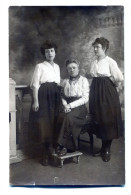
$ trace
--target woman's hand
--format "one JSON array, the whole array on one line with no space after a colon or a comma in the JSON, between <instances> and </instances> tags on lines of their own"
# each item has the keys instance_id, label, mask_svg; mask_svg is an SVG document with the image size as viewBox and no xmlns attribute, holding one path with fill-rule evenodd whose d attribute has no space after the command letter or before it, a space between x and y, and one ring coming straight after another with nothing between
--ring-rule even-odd
<instances>
[{"instance_id":1,"label":"woman's hand","mask_svg":"<svg viewBox=\"0 0 131 195\"><path fill-rule=\"evenodd\" d=\"M71 109L70 104L66 104L68 105L64 105L64 109L65 113L67 113L71 111Z\"/></svg>"},{"instance_id":2,"label":"woman's hand","mask_svg":"<svg viewBox=\"0 0 131 195\"><path fill-rule=\"evenodd\" d=\"M117 81L115 81L115 79L111 76L110 78L114 84L116 88L117 86L118 88L118 84L119 85Z\"/></svg>"},{"instance_id":3,"label":"woman's hand","mask_svg":"<svg viewBox=\"0 0 131 195\"><path fill-rule=\"evenodd\" d=\"M34 87L33 90L33 96L34 102L32 106L33 111L37 112L39 108L38 97L38 89Z\"/></svg>"},{"instance_id":4,"label":"woman's hand","mask_svg":"<svg viewBox=\"0 0 131 195\"><path fill-rule=\"evenodd\" d=\"M37 112L39 108L39 103L38 102L34 102L32 106L33 111Z\"/></svg>"}]
</instances>

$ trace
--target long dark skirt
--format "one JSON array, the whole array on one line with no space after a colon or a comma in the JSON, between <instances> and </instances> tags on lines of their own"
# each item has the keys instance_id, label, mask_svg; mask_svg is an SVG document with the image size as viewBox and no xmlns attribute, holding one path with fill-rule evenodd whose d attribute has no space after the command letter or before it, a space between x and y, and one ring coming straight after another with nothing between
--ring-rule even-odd
<instances>
[{"instance_id":1,"label":"long dark skirt","mask_svg":"<svg viewBox=\"0 0 131 195\"><path fill-rule=\"evenodd\" d=\"M107 77L95 77L92 82L90 90L89 102L89 106L90 114L92 115L95 126L95 132L96 136L104 140L112 140L110 139L118 138L121 134L122 128L121 109L120 105L119 98L116 88L113 82Z\"/></svg>"},{"instance_id":2,"label":"long dark skirt","mask_svg":"<svg viewBox=\"0 0 131 195\"><path fill-rule=\"evenodd\" d=\"M58 119L57 129L59 133L58 139L57 143L67 148L68 149L73 150L77 150L78 148L78 137L81 131L82 126L86 123L86 118L87 110L85 105L83 105L78 107L77 107L71 110L72 111L68 113L60 112ZM72 99L67 99L68 103L72 102L73 99L71 98Z\"/></svg>"},{"instance_id":3,"label":"long dark skirt","mask_svg":"<svg viewBox=\"0 0 131 195\"><path fill-rule=\"evenodd\" d=\"M39 110L36 112L32 111L32 105L31 108L29 116L29 121L30 137L32 141L37 141L35 142L43 143L47 142L48 143L52 143L55 141L54 138L56 123L57 117L58 117L60 102L60 90L56 83L52 82L52 83L47 82L47 83L42 84L39 89L38 94L39 106Z\"/></svg>"}]
</instances>

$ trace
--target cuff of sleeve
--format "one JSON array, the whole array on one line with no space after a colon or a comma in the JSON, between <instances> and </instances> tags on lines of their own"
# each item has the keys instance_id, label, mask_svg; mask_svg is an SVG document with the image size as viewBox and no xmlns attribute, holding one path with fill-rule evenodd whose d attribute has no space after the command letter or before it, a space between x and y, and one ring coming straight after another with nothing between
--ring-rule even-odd
<instances>
[{"instance_id":1,"label":"cuff of sleeve","mask_svg":"<svg viewBox=\"0 0 131 195\"><path fill-rule=\"evenodd\" d=\"M39 87L41 86L31 85L30 86L30 87L32 90L35 89L39 90Z\"/></svg>"},{"instance_id":2,"label":"cuff of sleeve","mask_svg":"<svg viewBox=\"0 0 131 195\"><path fill-rule=\"evenodd\" d=\"M72 108L70 103L69 102L70 110Z\"/></svg>"},{"instance_id":3,"label":"cuff of sleeve","mask_svg":"<svg viewBox=\"0 0 131 195\"><path fill-rule=\"evenodd\" d=\"M63 105L67 105L67 104L66 100L62 99L62 103Z\"/></svg>"},{"instance_id":4,"label":"cuff of sleeve","mask_svg":"<svg viewBox=\"0 0 131 195\"><path fill-rule=\"evenodd\" d=\"M69 103L71 109L73 109L75 107L74 104L75 103Z\"/></svg>"}]
</instances>

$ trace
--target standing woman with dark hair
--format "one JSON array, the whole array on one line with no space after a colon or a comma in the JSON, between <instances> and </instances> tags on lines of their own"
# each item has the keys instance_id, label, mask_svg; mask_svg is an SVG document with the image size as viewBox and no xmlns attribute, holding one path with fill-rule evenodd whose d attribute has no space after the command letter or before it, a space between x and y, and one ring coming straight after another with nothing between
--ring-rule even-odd
<instances>
[{"instance_id":1,"label":"standing woman with dark hair","mask_svg":"<svg viewBox=\"0 0 131 195\"><path fill-rule=\"evenodd\" d=\"M45 57L45 61L36 65L30 86L33 92L33 99L32 108L30 112L30 122L31 126L30 127L31 131L35 130L39 142L43 144L43 165L48 165L48 154L52 153L53 151L55 124L58 115L60 102L60 92L59 88L60 82L60 71L59 67L55 62L54 64L54 60L56 53L56 45L51 41L46 41L41 47L41 52Z\"/></svg>"},{"instance_id":2,"label":"standing woman with dark hair","mask_svg":"<svg viewBox=\"0 0 131 195\"><path fill-rule=\"evenodd\" d=\"M89 109L91 114L93 118L95 129L96 136L102 140L102 146L100 152L96 153L95 156L100 155L102 156L102 160L106 162L110 160L110 149L112 141L112 140L117 138L120 136L122 127L121 110L118 93L117 92L116 87L119 83L123 81L123 76L116 62L111 58L106 55L106 52L109 47L109 41L106 39L102 37L96 39L94 43L92 44L94 48L94 52L96 56L96 60L92 63L90 73L93 78L90 90L89 101Z\"/></svg>"}]
</instances>

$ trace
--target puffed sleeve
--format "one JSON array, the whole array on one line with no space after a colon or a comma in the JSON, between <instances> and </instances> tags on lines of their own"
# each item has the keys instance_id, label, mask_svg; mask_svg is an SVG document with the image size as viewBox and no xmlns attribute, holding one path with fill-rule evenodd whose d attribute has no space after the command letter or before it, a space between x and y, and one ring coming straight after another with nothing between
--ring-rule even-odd
<instances>
[{"instance_id":1,"label":"puffed sleeve","mask_svg":"<svg viewBox=\"0 0 131 195\"><path fill-rule=\"evenodd\" d=\"M87 73L87 78L91 79L93 77L96 75L96 60L91 63L89 73Z\"/></svg>"},{"instance_id":2,"label":"puffed sleeve","mask_svg":"<svg viewBox=\"0 0 131 195\"><path fill-rule=\"evenodd\" d=\"M40 64L36 65L33 75L30 86L32 90L34 87L38 89L39 89L40 85L40 79L41 73L39 65Z\"/></svg>"},{"instance_id":3,"label":"puffed sleeve","mask_svg":"<svg viewBox=\"0 0 131 195\"><path fill-rule=\"evenodd\" d=\"M89 99L89 83L87 79L88 78L83 77L82 82L82 86L81 84L82 88L81 91L82 89L82 97L79 99L75 101L70 103L71 108L73 108L83 105L87 103Z\"/></svg>"},{"instance_id":4,"label":"puffed sleeve","mask_svg":"<svg viewBox=\"0 0 131 195\"><path fill-rule=\"evenodd\" d=\"M111 78L114 83L118 83L123 81L123 75L116 62L116 60L115 62L112 58L109 63L110 70L111 74Z\"/></svg>"}]
</instances>

